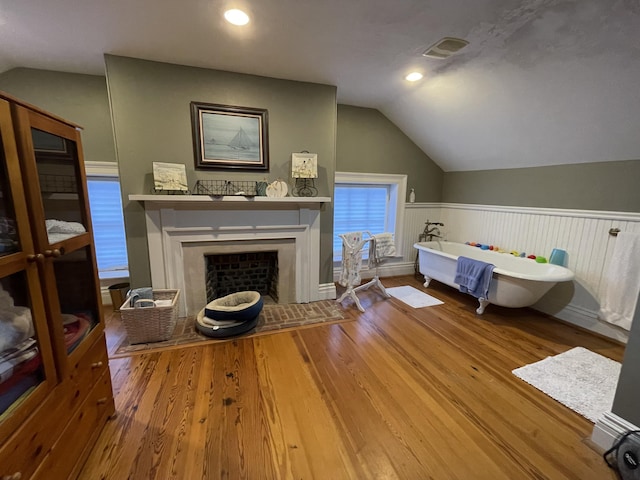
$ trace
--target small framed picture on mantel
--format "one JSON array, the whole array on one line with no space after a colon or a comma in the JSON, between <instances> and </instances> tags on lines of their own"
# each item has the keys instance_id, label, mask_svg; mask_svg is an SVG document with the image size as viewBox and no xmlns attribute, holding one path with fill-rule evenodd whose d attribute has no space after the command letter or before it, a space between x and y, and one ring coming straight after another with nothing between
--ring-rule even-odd
<instances>
[{"instance_id":1,"label":"small framed picture on mantel","mask_svg":"<svg viewBox=\"0 0 640 480\"><path fill-rule=\"evenodd\" d=\"M186 172L186 166L183 164L157 162L153 162L154 191L157 193L179 193L184 194L188 193L187 177Z\"/></svg>"},{"instance_id":2,"label":"small framed picture on mantel","mask_svg":"<svg viewBox=\"0 0 640 480\"><path fill-rule=\"evenodd\" d=\"M195 165L196 169L232 169L269 171L268 127L268 111L265 109L193 102L191 102L191 112Z\"/></svg>"}]
</instances>

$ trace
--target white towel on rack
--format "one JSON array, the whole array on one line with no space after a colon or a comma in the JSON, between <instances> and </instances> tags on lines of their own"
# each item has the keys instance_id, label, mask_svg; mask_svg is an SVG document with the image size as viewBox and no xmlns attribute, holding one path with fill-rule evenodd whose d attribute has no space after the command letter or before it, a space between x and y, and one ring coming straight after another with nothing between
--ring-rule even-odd
<instances>
[{"instance_id":1,"label":"white towel on rack","mask_svg":"<svg viewBox=\"0 0 640 480\"><path fill-rule=\"evenodd\" d=\"M601 319L625 329L630 330L640 290L640 234L622 232L617 235L613 252L608 269L603 278L604 284L599 315Z\"/></svg>"},{"instance_id":2,"label":"white towel on rack","mask_svg":"<svg viewBox=\"0 0 640 480\"><path fill-rule=\"evenodd\" d=\"M382 258L393 257L396 253L396 247L394 242L394 238L392 233L382 233L373 235L373 240L370 246L370 257L372 252L376 263L378 263Z\"/></svg>"},{"instance_id":3,"label":"white towel on rack","mask_svg":"<svg viewBox=\"0 0 640 480\"><path fill-rule=\"evenodd\" d=\"M351 286L358 285L361 281L360 271L362 266L362 249L364 244L362 232L353 232L341 235L342 241L342 268L339 281L339 284L346 287Z\"/></svg>"}]
</instances>

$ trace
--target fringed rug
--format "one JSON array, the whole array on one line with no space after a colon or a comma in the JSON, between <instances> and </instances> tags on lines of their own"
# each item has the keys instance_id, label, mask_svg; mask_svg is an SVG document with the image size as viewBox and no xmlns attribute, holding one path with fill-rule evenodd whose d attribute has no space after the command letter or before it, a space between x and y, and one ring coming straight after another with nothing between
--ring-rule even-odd
<instances>
[{"instance_id":1,"label":"fringed rug","mask_svg":"<svg viewBox=\"0 0 640 480\"><path fill-rule=\"evenodd\" d=\"M217 343L241 338L245 338L297 328L301 328L323 324L336 323L353 320L349 318L345 319L342 308L333 300L323 300L306 304L268 304L264 306L259 318L256 328L243 335L221 339L214 339L200 334L195 327L195 317L193 316L178 319L174 332L171 338L165 341L130 345L126 337L111 356L112 359L139 353L147 353L154 350L164 349L171 347L193 345L205 343Z\"/></svg>"},{"instance_id":2,"label":"fringed rug","mask_svg":"<svg viewBox=\"0 0 640 480\"><path fill-rule=\"evenodd\" d=\"M512 373L536 388L595 423L601 415L611 409L620 372L621 365L617 362L581 347L576 347L566 352L546 358L538 362L515 369Z\"/></svg>"}]
</instances>

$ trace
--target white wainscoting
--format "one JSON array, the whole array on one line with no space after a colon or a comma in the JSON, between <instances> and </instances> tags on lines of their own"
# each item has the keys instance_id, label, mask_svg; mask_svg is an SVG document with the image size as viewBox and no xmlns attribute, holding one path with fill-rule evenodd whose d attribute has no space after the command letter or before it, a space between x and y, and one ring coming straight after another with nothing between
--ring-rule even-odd
<instances>
[{"instance_id":1,"label":"white wainscoting","mask_svg":"<svg viewBox=\"0 0 640 480\"><path fill-rule=\"evenodd\" d=\"M495 245L509 251L514 250L528 254L541 255L548 258L553 248L561 248L568 252L568 266L576 275L575 281L557 285L534 307L561 319L624 342L628 336L627 332L599 320L597 316L602 290L602 274L606 272L616 239L608 233L610 228L618 228L622 231L640 233L640 213L615 212L458 204L441 204L440 221L445 222L444 232L447 240L463 243L469 241Z\"/></svg>"},{"instance_id":2,"label":"white wainscoting","mask_svg":"<svg viewBox=\"0 0 640 480\"><path fill-rule=\"evenodd\" d=\"M382 277L409 274L413 272L415 256L413 245L424 228L427 220L445 223L440 229L445 240L463 243L469 241L496 245L507 251L516 251L548 258L553 248L565 249L568 254L568 266L576 275L575 281L556 285L534 308L560 319L623 342L627 342L628 332L599 320L597 314L603 287L602 277L608 266L616 239L608 233L610 228L618 228L622 231L640 233L640 213L596 211L445 203L415 203L406 205L402 241L403 257L391 260L380 266L379 272ZM363 278L369 278L374 274L365 269L362 273ZM334 279L338 279L340 266L336 265Z\"/></svg>"}]
</instances>

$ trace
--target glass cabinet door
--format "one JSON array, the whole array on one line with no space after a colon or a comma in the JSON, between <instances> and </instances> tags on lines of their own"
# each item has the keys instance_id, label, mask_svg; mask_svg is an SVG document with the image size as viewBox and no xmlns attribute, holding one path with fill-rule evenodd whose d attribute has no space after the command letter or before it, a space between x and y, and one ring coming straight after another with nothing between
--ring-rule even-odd
<instances>
[{"instance_id":1,"label":"glass cabinet door","mask_svg":"<svg viewBox=\"0 0 640 480\"><path fill-rule=\"evenodd\" d=\"M45 292L45 299L53 334L57 357L68 366L64 359L69 354L93 343L91 333L100 323L101 313L100 292L97 280L95 253L92 240L86 181L79 134L76 128L34 112L19 111L22 147L24 152L22 168L25 177L35 181L28 182L27 199L30 205L31 223L36 241L36 250L44 254L41 277Z\"/></svg>"},{"instance_id":2,"label":"glass cabinet door","mask_svg":"<svg viewBox=\"0 0 640 480\"><path fill-rule=\"evenodd\" d=\"M58 301L60 310L64 336L64 349L67 354L73 352L99 323L99 299L94 288L95 282L95 264L92 260L92 254L89 246L87 246L54 258L53 263Z\"/></svg>"},{"instance_id":3,"label":"glass cabinet door","mask_svg":"<svg viewBox=\"0 0 640 480\"><path fill-rule=\"evenodd\" d=\"M82 183L79 170L77 146L75 141L32 127L31 132L33 147L47 235L48 243L54 244L87 232L84 213L85 209L81 187Z\"/></svg>"},{"instance_id":4,"label":"glass cabinet door","mask_svg":"<svg viewBox=\"0 0 640 480\"><path fill-rule=\"evenodd\" d=\"M36 329L26 274L23 271L4 276L0 281L0 420L11 412L13 407L20 404L46 377L43 362L41 343Z\"/></svg>"},{"instance_id":5,"label":"glass cabinet door","mask_svg":"<svg viewBox=\"0 0 640 480\"><path fill-rule=\"evenodd\" d=\"M22 184L13 129L8 103L0 99L0 317L0 438L18 425L11 413L24 406L27 410L38 404L55 383L56 375L38 276L37 263L44 261L44 255L35 255L26 210L26 202L22 192Z\"/></svg>"}]
</instances>

